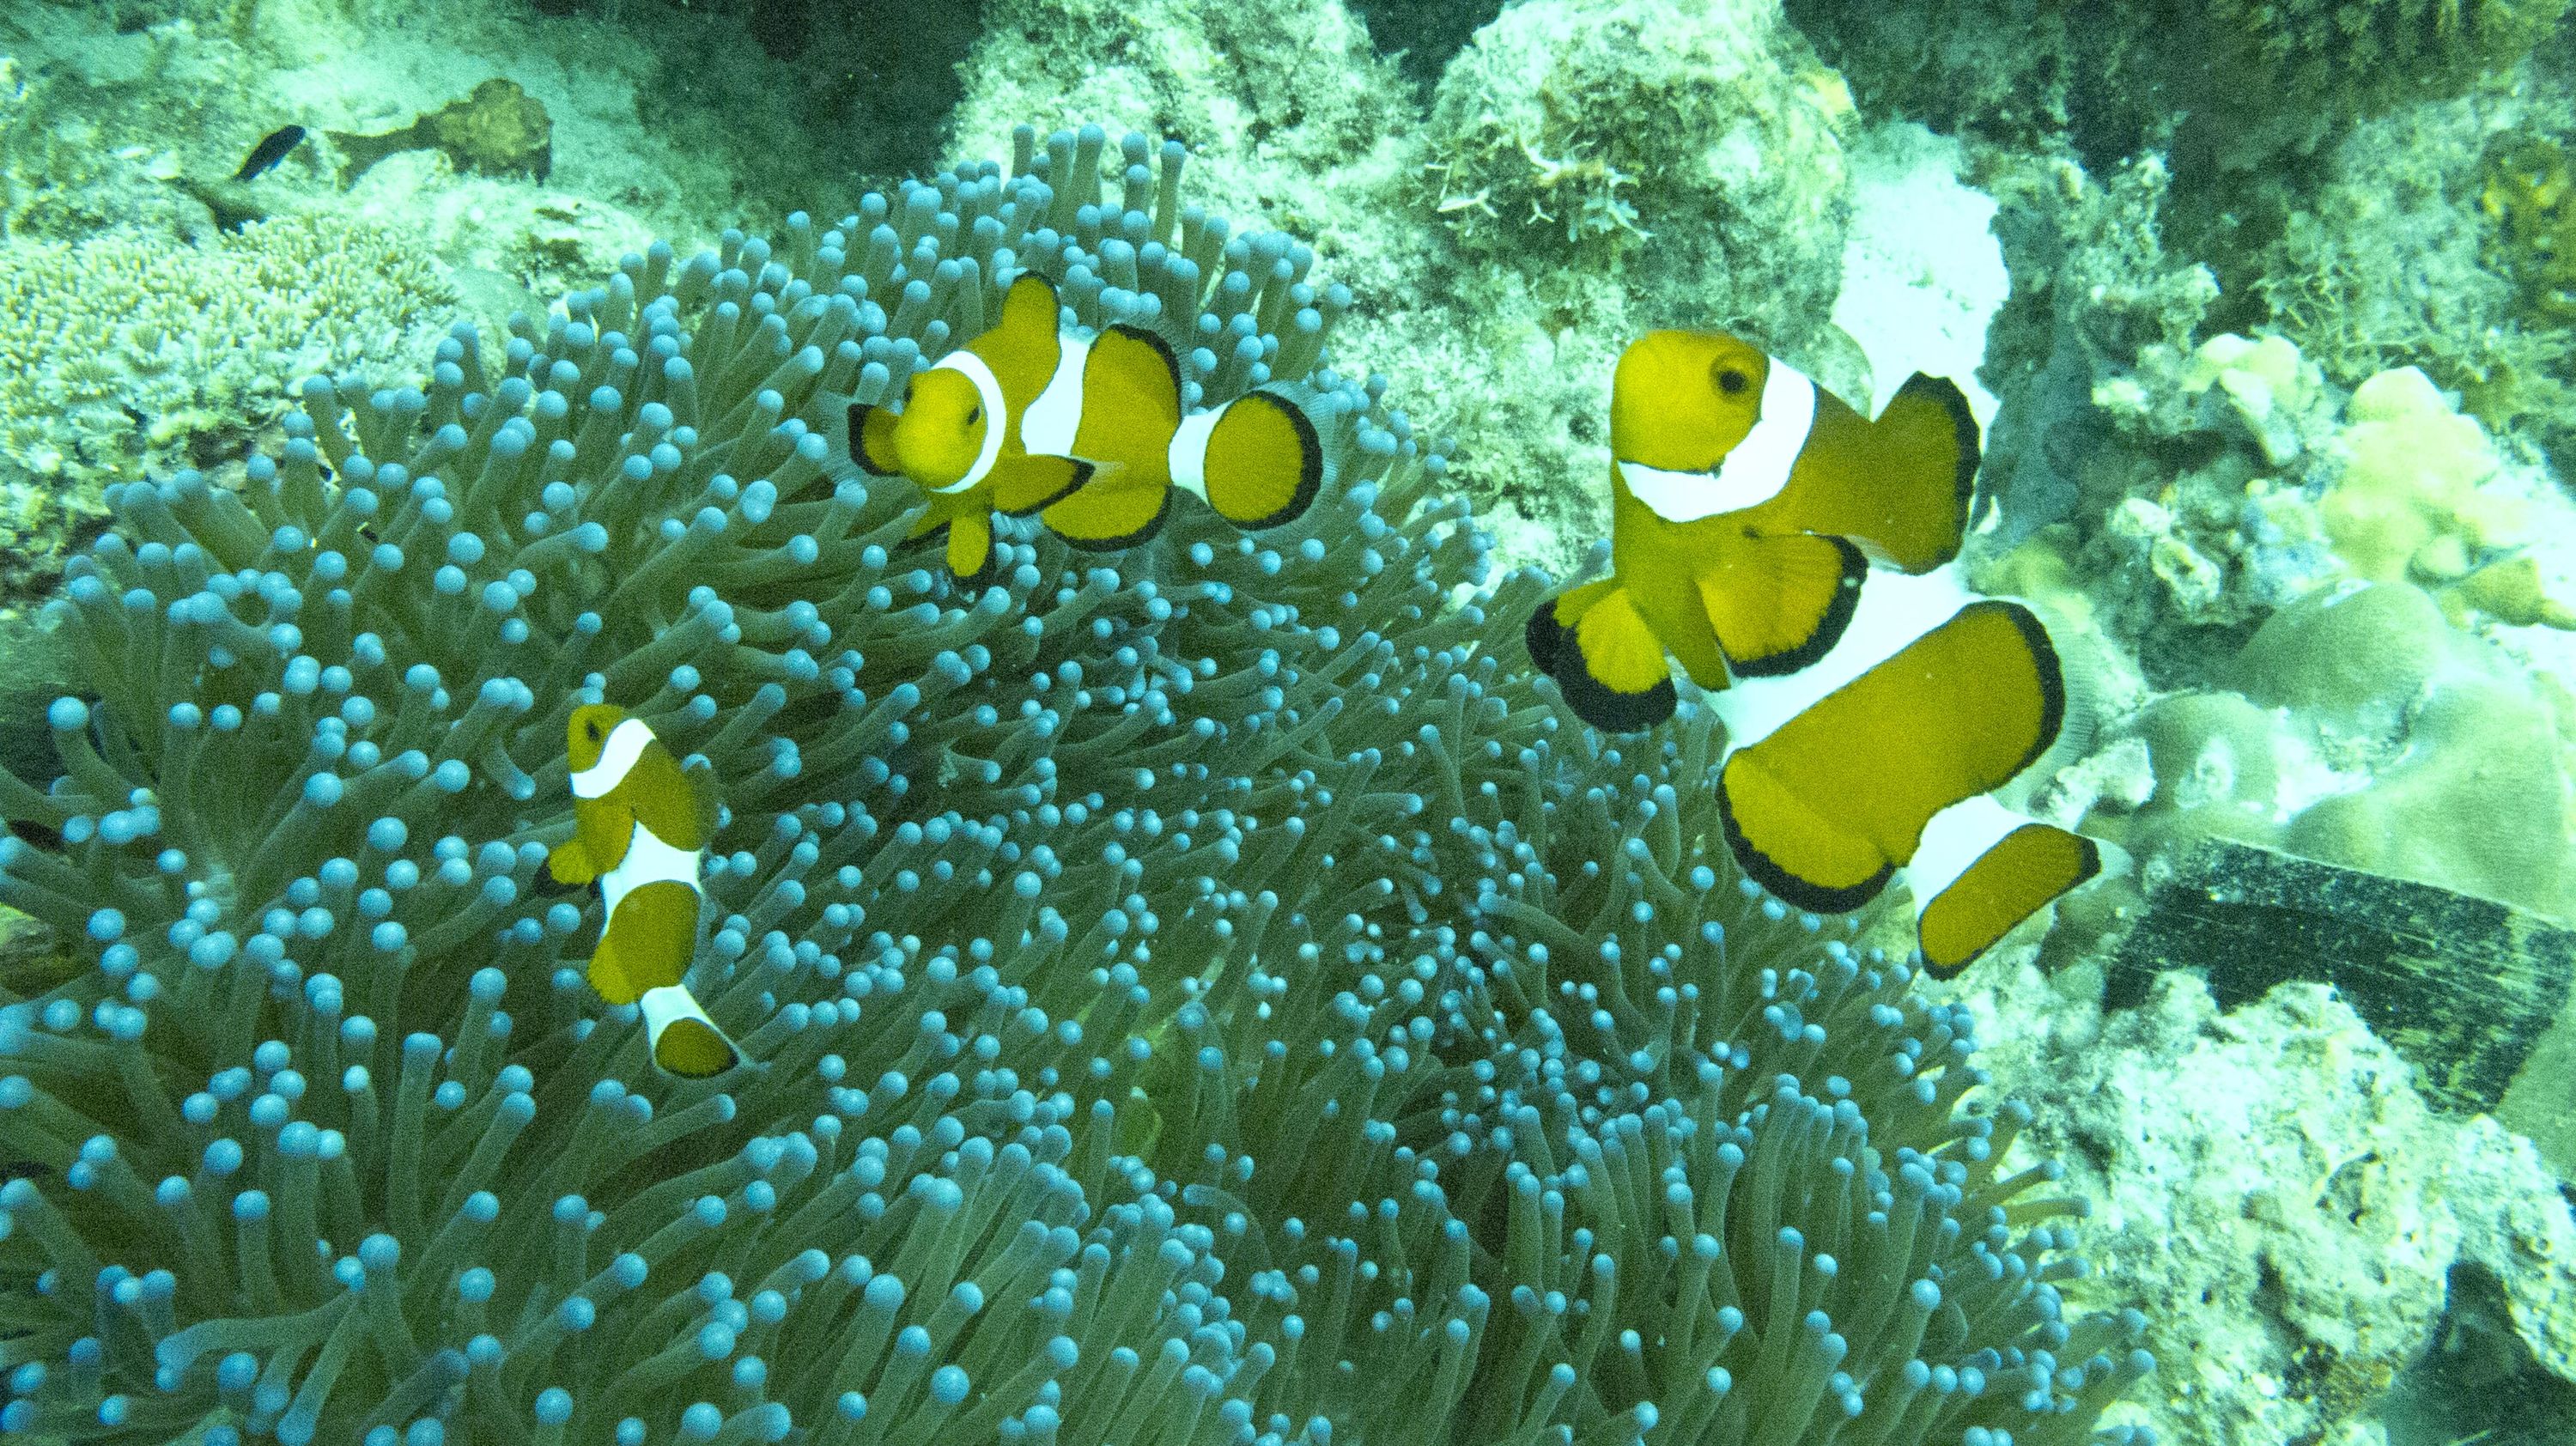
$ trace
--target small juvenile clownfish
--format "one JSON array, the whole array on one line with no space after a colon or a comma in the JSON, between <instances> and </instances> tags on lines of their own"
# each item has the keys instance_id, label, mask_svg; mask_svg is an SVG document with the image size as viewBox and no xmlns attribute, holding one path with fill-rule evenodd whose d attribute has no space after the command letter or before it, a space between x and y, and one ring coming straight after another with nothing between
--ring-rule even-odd
<instances>
[{"instance_id":1,"label":"small juvenile clownfish","mask_svg":"<svg viewBox=\"0 0 2576 1446\"><path fill-rule=\"evenodd\" d=\"M1901 875L1915 897L1924 965L1940 978L1957 973L2026 917L2101 872L2095 841L2017 814L1994 796L2024 788L2065 733L2069 699L2059 658L2038 618L2020 603L1974 595L1955 569L1979 454L1976 423L1953 383L1915 374L1873 422L1793 369L1728 334L1666 331L1640 338L1619 360L1612 403L1613 574L1544 602L1528 624L1528 649L1580 717L1606 731L1637 731L1663 723L1676 706L1667 653L1701 689L1728 731L1718 799L1729 850L1749 876L1789 904L1820 913L1860 908Z\"/></svg>"},{"instance_id":2,"label":"small juvenile clownfish","mask_svg":"<svg viewBox=\"0 0 2576 1446\"><path fill-rule=\"evenodd\" d=\"M719 1075L742 1062L738 1049L709 1018L683 982L695 954L701 901L700 866L718 819L712 771L703 764L684 769L646 723L609 704L591 704L575 708L568 723L570 783L574 798L575 836L551 850L548 865L555 880L571 885L598 882L606 906L601 938L588 964L588 981L611 1004L640 1006L652 1060L663 1072L694 1079Z\"/></svg>"},{"instance_id":3,"label":"small juvenile clownfish","mask_svg":"<svg viewBox=\"0 0 2576 1446\"><path fill-rule=\"evenodd\" d=\"M907 477L932 497L912 536L945 535L945 562L960 582L985 582L994 564L992 514L1035 515L1075 546L1111 550L1146 541L1162 527L1174 488L1193 492L1239 528L1261 529L1291 521L1311 504L1322 478L1322 447L1310 418L1284 395L1256 389L1215 408L1184 415L1179 370L1168 342L1148 328L1116 323L1089 340L1063 324L1057 290L1044 276L1023 272L1007 291L999 323L909 379L893 407L847 402L839 450L863 473Z\"/></svg>"}]
</instances>

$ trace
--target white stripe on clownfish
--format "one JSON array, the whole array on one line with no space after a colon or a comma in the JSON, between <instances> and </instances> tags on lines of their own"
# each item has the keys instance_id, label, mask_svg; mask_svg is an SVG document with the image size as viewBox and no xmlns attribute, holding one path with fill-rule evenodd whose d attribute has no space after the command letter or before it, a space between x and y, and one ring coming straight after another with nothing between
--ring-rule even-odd
<instances>
[{"instance_id":1,"label":"white stripe on clownfish","mask_svg":"<svg viewBox=\"0 0 2576 1446\"><path fill-rule=\"evenodd\" d=\"M1082 416L1084 392L1083 377L1091 350L1091 342L1071 334L1061 335L1056 367L1046 386L1028 407L1019 424L1023 449L1033 454L1070 455Z\"/></svg>"},{"instance_id":2,"label":"white stripe on clownfish","mask_svg":"<svg viewBox=\"0 0 2576 1446\"><path fill-rule=\"evenodd\" d=\"M1622 478L1639 502L1667 521L1686 522L1753 507L1773 499L1784 489L1811 433L1816 413L1816 385L1808 376L1774 357L1768 364L1757 419L1743 440L1724 456L1712 473L1670 471L1627 460L1618 461Z\"/></svg>"},{"instance_id":3,"label":"white stripe on clownfish","mask_svg":"<svg viewBox=\"0 0 2576 1446\"><path fill-rule=\"evenodd\" d=\"M1006 418L1008 413L1000 383L990 366L973 352L960 348L941 358L931 369L950 371L962 376L974 387L985 416L996 419ZM966 473L955 483L943 486L925 486L925 490L937 493L965 492L989 476L1000 456L1006 428L1001 425L985 426L977 455Z\"/></svg>"},{"instance_id":4,"label":"white stripe on clownfish","mask_svg":"<svg viewBox=\"0 0 2576 1446\"><path fill-rule=\"evenodd\" d=\"M626 718L615 727L603 746L599 762L570 776L570 787L576 798L595 799L604 797L625 780L634 763L654 737L650 727L640 719Z\"/></svg>"}]
</instances>

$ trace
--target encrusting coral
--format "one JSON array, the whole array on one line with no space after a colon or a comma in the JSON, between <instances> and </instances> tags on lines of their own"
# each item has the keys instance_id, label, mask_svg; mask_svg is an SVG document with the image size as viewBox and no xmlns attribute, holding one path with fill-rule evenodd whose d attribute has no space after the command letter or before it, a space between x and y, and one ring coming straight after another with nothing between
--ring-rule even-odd
<instances>
[{"instance_id":1,"label":"encrusting coral","mask_svg":"<svg viewBox=\"0 0 2576 1446\"><path fill-rule=\"evenodd\" d=\"M1542 581L1486 578L1485 545L1400 411L1321 361L1340 293L1308 282L1309 250L1180 204L1180 149L1084 129L866 201L855 217L680 260L660 246L494 351L460 327L424 390L315 383L237 495L189 473L114 489L114 525L72 569L57 613L93 696L52 706L65 777L46 789L1 780L0 894L65 941L54 976L18 966L0 1033L0 1265L2 1428L68 1442L933 1442L2078 1442L2147 1363L2135 1313L2073 1317L2056 1167L2003 1168L2026 1110L1974 1107L1969 1016L1913 996L1907 971L1738 888L1712 840L1713 725L1694 708L1661 738L1616 748L1572 722L1509 654ZM824 392L874 399L987 319L1015 269L1052 275L1084 326L1129 319L1174 341L1192 406L1280 387L1316 419L1330 465L1311 513L1245 536L1188 507L1152 545L1088 561L1041 532L1006 536L998 586L956 594L901 542L919 499L907 484L827 474ZM570 708L606 696L711 763L727 794L695 992L754 1063L698 1085L645 1069L633 1010L603 1008L580 977L597 909L540 870L570 826L562 737Z\"/></svg>"}]
</instances>

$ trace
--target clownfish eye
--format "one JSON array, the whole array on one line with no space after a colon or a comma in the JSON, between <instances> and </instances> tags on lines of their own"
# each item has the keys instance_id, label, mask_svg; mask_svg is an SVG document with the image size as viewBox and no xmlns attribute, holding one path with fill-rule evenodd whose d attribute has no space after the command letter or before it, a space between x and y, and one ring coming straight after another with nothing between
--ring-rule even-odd
<instances>
[{"instance_id":1,"label":"clownfish eye","mask_svg":"<svg viewBox=\"0 0 2576 1446\"><path fill-rule=\"evenodd\" d=\"M1741 369L1726 365L1715 372L1715 382L1720 391L1728 395L1739 395L1750 387L1750 379Z\"/></svg>"},{"instance_id":2,"label":"clownfish eye","mask_svg":"<svg viewBox=\"0 0 2576 1446\"><path fill-rule=\"evenodd\" d=\"M596 720L585 720L584 731L586 738L595 742L600 739L600 731Z\"/></svg>"},{"instance_id":3,"label":"clownfish eye","mask_svg":"<svg viewBox=\"0 0 2576 1446\"><path fill-rule=\"evenodd\" d=\"M971 426L979 424L982 418L982 412L979 405L970 409L966 417L966 425Z\"/></svg>"}]
</instances>

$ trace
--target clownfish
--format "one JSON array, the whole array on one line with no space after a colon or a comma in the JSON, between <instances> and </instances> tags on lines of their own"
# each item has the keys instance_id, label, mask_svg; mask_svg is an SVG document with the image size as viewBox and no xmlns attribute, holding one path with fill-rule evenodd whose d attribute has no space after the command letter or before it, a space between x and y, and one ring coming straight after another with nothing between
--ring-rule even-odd
<instances>
[{"instance_id":1,"label":"clownfish","mask_svg":"<svg viewBox=\"0 0 2576 1446\"><path fill-rule=\"evenodd\" d=\"M646 723L609 704L591 704L575 708L568 723L570 786L574 797L575 835L549 852L549 872L562 884L599 883L605 906L604 925L586 974L591 985L611 1004L640 1006L652 1062L666 1073L694 1079L722 1074L742 1061L738 1049L703 1011L683 980L696 952L701 901L700 866L718 820L712 771L703 764L684 769Z\"/></svg>"},{"instance_id":2,"label":"clownfish","mask_svg":"<svg viewBox=\"0 0 2576 1446\"><path fill-rule=\"evenodd\" d=\"M1857 909L1901 876L1915 899L1923 963L1937 978L1956 974L2023 920L2102 871L2096 841L2017 813L1996 795L2018 800L2069 731L2065 671L2043 625L2026 605L1972 593L1954 566L1966 525L1980 446L1976 424L1955 384L1916 373L1872 421L1786 364L1727 334L1663 330L1632 343L1616 366L1612 406L1613 574L1543 602L1526 629L1530 654L1582 719L1609 732L1653 728L1675 710L1669 653L1728 730L1717 799L1728 848L1746 874L1788 904L1819 913Z\"/></svg>"},{"instance_id":3,"label":"clownfish","mask_svg":"<svg viewBox=\"0 0 2576 1446\"><path fill-rule=\"evenodd\" d=\"M1322 480L1322 452L1315 426L1292 401L1274 392L1254 390L1212 409L1184 415L1179 368L1167 341L1149 328L1115 323L1088 340L1063 323L1055 285L1036 273L1022 273L1007 290L999 323L910 378L892 407L845 401L836 453L864 473L908 478L931 496L912 537L945 533L946 566L963 583L985 582L994 563L992 513L1037 514L1046 526L1074 545L1110 550L1144 542L1161 529L1175 488L1196 493L1226 520L1249 530L1277 526L1305 512Z\"/></svg>"}]
</instances>

